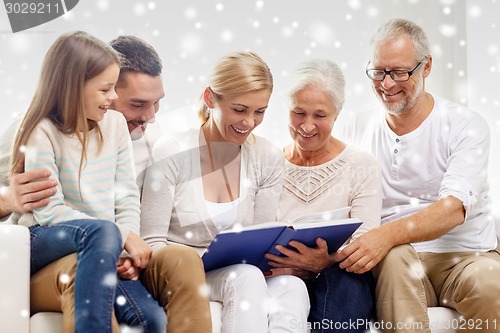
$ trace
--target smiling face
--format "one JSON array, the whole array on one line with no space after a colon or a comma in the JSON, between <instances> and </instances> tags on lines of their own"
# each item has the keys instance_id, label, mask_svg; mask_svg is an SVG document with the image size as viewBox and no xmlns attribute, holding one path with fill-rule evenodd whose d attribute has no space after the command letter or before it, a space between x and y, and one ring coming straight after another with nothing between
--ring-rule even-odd
<instances>
[{"instance_id":1,"label":"smiling face","mask_svg":"<svg viewBox=\"0 0 500 333\"><path fill-rule=\"evenodd\" d=\"M325 91L314 86L307 86L295 93L290 113L289 126L290 134L297 147L303 151L312 152L319 151L327 145L331 136L333 125L338 115L337 109L331 96Z\"/></svg>"},{"instance_id":2,"label":"smiling face","mask_svg":"<svg viewBox=\"0 0 500 333\"><path fill-rule=\"evenodd\" d=\"M116 64L112 64L106 68L103 72L85 82L83 90L83 103L85 118L98 122L103 119L104 115L107 111L107 110L116 99L117 95L115 91L115 85L118 78L120 67Z\"/></svg>"},{"instance_id":3,"label":"smiling face","mask_svg":"<svg viewBox=\"0 0 500 333\"><path fill-rule=\"evenodd\" d=\"M372 81L372 87L375 93L388 112L395 115L404 113L412 110L419 100L425 97L424 86L424 79L430 74L431 62L428 58L414 73L407 82L397 82L392 79L390 75L386 75L383 81ZM370 63L370 68L386 70L401 70L410 71L423 59L416 59L415 54L415 49L412 42L409 37L404 34L399 37L382 42L376 45L373 56Z\"/></svg>"},{"instance_id":4,"label":"smiling face","mask_svg":"<svg viewBox=\"0 0 500 333\"><path fill-rule=\"evenodd\" d=\"M212 109L208 123L210 132L210 140L215 141L225 141L239 145L243 144L254 128L256 128L263 120L265 111L267 108L271 94L271 90L260 90L234 96L215 97L208 87L204 94L205 104Z\"/></svg>"},{"instance_id":5,"label":"smiling face","mask_svg":"<svg viewBox=\"0 0 500 333\"><path fill-rule=\"evenodd\" d=\"M156 113L159 109L160 99L164 97L163 83L161 76L152 76L148 74L136 72L127 72L121 80L116 88L118 96L112 107L123 114L126 119L132 140L137 140L143 136L148 123L154 122Z\"/></svg>"}]
</instances>

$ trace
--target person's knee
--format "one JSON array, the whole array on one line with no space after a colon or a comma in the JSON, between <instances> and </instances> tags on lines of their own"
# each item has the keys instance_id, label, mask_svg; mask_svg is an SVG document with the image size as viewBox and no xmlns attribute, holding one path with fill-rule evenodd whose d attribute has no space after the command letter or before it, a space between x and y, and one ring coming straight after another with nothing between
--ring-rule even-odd
<instances>
[{"instance_id":1,"label":"person's knee","mask_svg":"<svg viewBox=\"0 0 500 333\"><path fill-rule=\"evenodd\" d=\"M166 332L167 322L167 318L164 309L159 306L154 309L149 309L149 311L143 313L145 317L146 322L150 332L160 332L158 333Z\"/></svg>"},{"instance_id":2,"label":"person's knee","mask_svg":"<svg viewBox=\"0 0 500 333\"><path fill-rule=\"evenodd\" d=\"M420 279L423 276L424 272L422 265L417 253L411 245L406 244L392 248L376 267L371 270L376 279L383 275L384 277L392 276L396 277L409 276L415 277ZM403 273L409 273L407 274L401 274Z\"/></svg>"},{"instance_id":3,"label":"person's knee","mask_svg":"<svg viewBox=\"0 0 500 333\"><path fill-rule=\"evenodd\" d=\"M197 252L193 248L185 246L169 245L170 246L165 246L153 252L150 263L153 267L157 267L167 265L171 267L171 269L182 269L182 267L192 267L196 265L202 267L202 262L200 257Z\"/></svg>"},{"instance_id":4,"label":"person's knee","mask_svg":"<svg viewBox=\"0 0 500 333\"><path fill-rule=\"evenodd\" d=\"M239 264L231 266L233 269L229 274L225 282L226 288L236 289L239 292L248 292L258 294L267 294L267 286L265 278L261 270L255 266L244 264Z\"/></svg>"},{"instance_id":5,"label":"person's knee","mask_svg":"<svg viewBox=\"0 0 500 333\"><path fill-rule=\"evenodd\" d=\"M306 285L303 280L295 276L289 275L284 275L282 276L274 277L272 283L280 290L283 295L291 295L293 294L296 299L306 303L309 304L309 296L308 291Z\"/></svg>"},{"instance_id":6,"label":"person's knee","mask_svg":"<svg viewBox=\"0 0 500 333\"><path fill-rule=\"evenodd\" d=\"M88 244L93 243L93 244L103 248L105 250L109 250L114 252L118 251L119 252L121 251L122 243L121 235L119 230L116 224L112 222L105 220L89 220L85 224L85 231Z\"/></svg>"},{"instance_id":7,"label":"person's knee","mask_svg":"<svg viewBox=\"0 0 500 333\"><path fill-rule=\"evenodd\" d=\"M500 285L498 282L500 279L500 264L497 262L489 262L487 261L471 265L461 273L463 277L460 282L458 290L462 290L463 297L473 297L492 306L500 307L500 303L498 301L498 296L500 293Z\"/></svg>"}]
</instances>

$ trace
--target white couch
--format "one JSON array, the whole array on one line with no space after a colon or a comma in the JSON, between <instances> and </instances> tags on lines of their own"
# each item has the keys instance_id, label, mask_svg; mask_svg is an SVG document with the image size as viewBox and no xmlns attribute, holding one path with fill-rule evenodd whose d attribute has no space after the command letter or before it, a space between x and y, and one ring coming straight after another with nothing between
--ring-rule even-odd
<instances>
[{"instance_id":1,"label":"white couch","mask_svg":"<svg viewBox=\"0 0 500 333\"><path fill-rule=\"evenodd\" d=\"M36 314L30 318L29 295L29 272L30 240L28 228L22 226L5 224L5 225L0 224L0 333L62 333L62 313L45 312ZM221 319L222 307L221 303L215 302L211 302L210 306L212 314L212 318L213 332L221 332ZM122 333L131 333L135 331L124 326L121 330Z\"/></svg>"},{"instance_id":2,"label":"white couch","mask_svg":"<svg viewBox=\"0 0 500 333\"><path fill-rule=\"evenodd\" d=\"M29 313L29 257L30 239L28 229L24 227L15 225L0 225L0 333L62 333L62 313L39 313L30 318ZM429 308L430 321L432 326L432 333L442 333L455 332L454 330L446 329L446 325L451 319L460 317L456 311L442 307ZM212 313L213 333L219 333L221 329L221 317L222 307L220 303L211 301L210 305ZM500 240L500 219L496 218L497 232ZM122 332L134 332L130 328L123 327Z\"/></svg>"}]
</instances>

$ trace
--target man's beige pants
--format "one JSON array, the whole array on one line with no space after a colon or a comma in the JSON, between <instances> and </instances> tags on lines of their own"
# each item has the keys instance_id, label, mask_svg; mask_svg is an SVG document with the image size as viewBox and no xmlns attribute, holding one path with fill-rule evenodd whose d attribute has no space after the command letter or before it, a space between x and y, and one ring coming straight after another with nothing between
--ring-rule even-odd
<instances>
[{"instance_id":1,"label":"man's beige pants","mask_svg":"<svg viewBox=\"0 0 500 333\"><path fill-rule=\"evenodd\" d=\"M385 324L382 332L430 332L430 325L427 310L427 306L443 306L455 309L464 317L460 320L445 324L462 332L479 332L486 333L500 332L500 254L498 249L489 252L417 253L411 245L402 245L393 248L384 259L372 271L377 280L376 291L376 304L378 321L380 325Z\"/></svg>"}]
</instances>

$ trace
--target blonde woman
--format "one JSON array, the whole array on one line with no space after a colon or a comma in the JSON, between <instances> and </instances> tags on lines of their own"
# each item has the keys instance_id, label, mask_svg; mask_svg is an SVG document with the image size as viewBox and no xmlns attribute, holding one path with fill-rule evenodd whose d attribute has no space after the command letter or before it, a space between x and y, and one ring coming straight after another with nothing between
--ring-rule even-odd
<instances>
[{"instance_id":1,"label":"blonde woman","mask_svg":"<svg viewBox=\"0 0 500 333\"><path fill-rule=\"evenodd\" d=\"M174 136L162 138L155 146L153 152L157 163L147 171L142 197L141 234L156 252L171 244L182 244L193 247L203 252L221 230L275 220L282 183L283 156L279 148L264 139L251 133L263 120L273 88L272 75L266 63L253 52L239 52L222 57L218 62L201 97L202 107L199 111L202 126ZM307 291L303 282L298 277L290 276L266 279L258 268L243 263L208 272L206 277L209 290L209 299L223 303L222 332L304 332L309 305Z\"/></svg>"}]
</instances>

